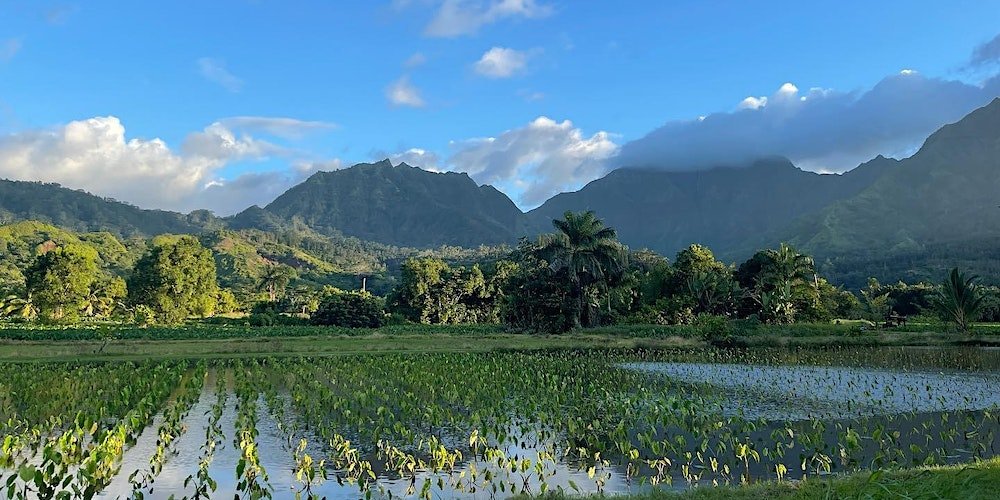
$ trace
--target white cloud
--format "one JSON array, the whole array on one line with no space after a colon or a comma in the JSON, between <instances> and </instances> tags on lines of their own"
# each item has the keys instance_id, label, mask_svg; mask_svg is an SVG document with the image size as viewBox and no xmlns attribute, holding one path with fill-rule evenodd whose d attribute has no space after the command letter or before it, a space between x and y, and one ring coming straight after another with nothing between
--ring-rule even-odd
<instances>
[{"instance_id":1,"label":"white cloud","mask_svg":"<svg viewBox=\"0 0 1000 500\"><path fill-rule=\"evenodd\" d=\"M56 182L75 188L81 188L91 192L149 206L165 208L199 187L209 173L223 164L219 159L199 156L187 157L174 153L162 140L126 139L124 127L117 117L109 116L77 121L53 129L25 131L0 138L0 176L11 179Z\"/></svg>"},{"instance_id":2,"label":"white cloud","mask_svg":"<svg viewBox=\"0 0 1000 500\"><path fill-rule=\"evenodd\" d=\"M816 87L802 93L794 84L786 83L770 96L750 97L741 102L737 111L710 114L702 119L671 121L642 138L623 145L620 154L610 162L615 166L636 166L675 170L690 170L720 166L743 166L758 158L773 155L786 156L802 168L820 171L843 172L879 154L899 157L911 152L931 133L942 125L955 121L1000 94L1000 77L994 77L980 86L957 81L926 77L914 71L905 71L887 77L867 91L840 92Z\"/></svg>"},{"instance_id":3,"label":"white cloud","mask_svg":"<svg viewBox=\"0 0 1000 500\"><path fill-rule=\"evenodd\" d=\"M418 89L410 83L408 75L404 75L399 79L386 88L386 96L390 103L396 106L423 107L425 103Z\"/></svg>"},{"instance_id":4,"label":"white cloud","mask_svg":"<svg viewBox=\"0 0 1000 500\"><path fill-rule=\"evenodd\" d=\"M308 121L284 117L237 116L219 120L220 124L231 130L243 130L249 132L258 132L288 139L298 139L308 134L332 129L338 127L334 123L319 121Z\"/></svg>"},{"instance_id":5,"label":"white cloud","mask_svg":"<svg viewBox=\"0 0 1000 500\"><path fill-rule=\"evenodd\" d=\"M493 47L482 55L480 59L474 64L474 70L480 75L491 78L508 78L524 71L527 65L529 55L527 52L501 47Z\"/></svg>"},{"instance_id":6,"label":"white cloud","mask_svg":"<svg viewBox=\"0 0 1000 500\"><path fill-rule=\"evenodd\" d=\"M206 127L203 131L189 134L182 145L181 149L184 155L190 158L201 158L221 161L257 158L264 158L275 155L281 155L287 152L286 148L261 140L256 139L246 134L239 135L221 122L216 122Z\"/></svg>"},{"instance_id":7,"label":"white cloud","mask_svg":"<svg viewBox=\"0 0 1000 500\"><path fill-rule=\"evenodd\" d=\"M609 133L601 131L587 137L568 120L558 122L543 116L522 127L506 131L495 137L466 140L452 144L453 152L448 161L448 169L467 173L481 183L507 185L523 191L517 198L521 205L528 207L537 205L558 192L578 188L583 184L606 173L606 159L617 152L618 147Z\"/></svg>"},{"instance_id":8,"label":"white cloud","mask_svg":"<svg viewBox=\"0 0 1000 500\"><path fill-rule=\"evenodd\" d=\"M398 165L402 163L412 166L418 167L428 171L439 172L444 170L440 165L440 159L436 153L420 148L411 148L404 151L387 155L376 155L380 157L386 157L391 161L393 165Z\"/></svg>"},{"instance_id":9,"label":"white cloud","mask_svg":"<svg viewBox=\"0 0 1000 500\"><path fill-rule=\"evenodd\" d=\"M26 130L0 137L0 177L18 180L52 182L132 203L142 207L187 211L205 207L221 214L230 214L254 204L266 203L316 170L332 166L334 162L318 162L306 166L296 162L290 170L245 174L229 180L220 177L220 170L234 162L263 160L275 156L287 157L291 152L289 148L234 132L221 120L210 125L202 131L189 134L177 152L160 139L127 138L125 126L114 115L75 121L54 128Z\"/></svg>"},{"instance_id":10,"label":"white cloud","mask_svg":"<svg viewBox=\"0 0 1000 500\"><path fill-rule=\"evenodd\" d=\"M781 85L777 91L778 95L787 96L792 96L796 95L799 91L798 87L791 83L788 82Z\"/></svg>"},{"instance_id":11,"label":"white cloud","mask_svg":"<svg viewBox=\"0 0 1000 500\"><path fill-rule=\"evenodd\" d=\"M201 75L208 80L221 86L231 92L239 92L242 88L244 83L243 80L232 74L227 68L224 61L206 57L198 59L197 64Z\"/></svg>"},{"instance_id":12,"label":"white cloud","mask_svg":"<svg viewBox=\"0 0 1000 500\"><path fill-rule=\"evenodd\" d=\"M420 52L416 52L404 61L403 67L409 69L415 68L424 65L427 61L427 57Z\"/></svg>"},{"instance_id":13,"label":"white cloud","mask_svg":"<svg viewBox=\"0 0 1000 500\"><path fill-rule=\"evenodd\" d=\"M479 184L490 184L502 190L523 208L533 208L553 195L563 191L575 189L607 172L606 160L617 152L618 146L608 132L600 131L588 137L569 120L558 122L543 115L524 126L505 131L494 137L476 138L450 142L450 155L445 158L432 151L419 148L410 148L394 153L376 151L371 154L372 159L388 158L395 166L402 163L436 172L451 171L468 173Z\"/></svg>"},{"instance_id":14,"label":"white cloud","mask_svg":"<svg viewBox=\"0 0 1000 500\"><path fill-rule=\"evenodd\" d=\"M1 41L0 42L0 62L8 62L22 49L22 43L20 39L13 38Z\"/></svg>"},{"instance_id":15,"label":"white cloud","mask_svg":"<svg viewBox=\"0 0 1000 500\"><path fill-rule=\"evenodd\" d=\"M550 15L553 11L551 6L540 3L535 0L443 0L432 19L425 29L425 35L435 37L453 37L472 34L476 33L481 27L506 19L533 19L540 18Z\"/></svg>"},{"instance_id":16,"label":"white cloud","mask_svg":"<svg viewBox=\"0 0 1000 500\"><path fill-rule=\"evenodd\" d=\"M757 109L762 107L766 105L768 97L764 96L757 97L751 96L747 96L739 105L739 109Z\"/></svg>"}]
</instances>

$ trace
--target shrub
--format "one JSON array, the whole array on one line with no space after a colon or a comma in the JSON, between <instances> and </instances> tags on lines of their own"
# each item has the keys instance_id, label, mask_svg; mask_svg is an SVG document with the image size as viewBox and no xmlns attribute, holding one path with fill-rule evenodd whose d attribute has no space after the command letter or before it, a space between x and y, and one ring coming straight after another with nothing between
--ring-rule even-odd
<instances>
[{"instance_id":1,"label":"shrub","mask_svg":"<svg viewBox=\"0 0 1000 500\"><path fill-rule=\"evenodd\" d=\"M331 290L321 300L318 310L311 316L311 322L316 325L335 326L354 328L377 328L383 326L387 320L383 299L366 292L345 292L338 290Z\"/></svg>"},{"instance_id":2,"label":"shrub","mask_svg":"<svg viewBox=\"0 0 1000 500\"><path fill-rule=\"evenodd\" d=\"M732 335L732 329L729 318L722 316L707 314L700 314L695 319L693 324L703 339L710 342L720 341L729 337Z\"/></svg>"}]
</instances>

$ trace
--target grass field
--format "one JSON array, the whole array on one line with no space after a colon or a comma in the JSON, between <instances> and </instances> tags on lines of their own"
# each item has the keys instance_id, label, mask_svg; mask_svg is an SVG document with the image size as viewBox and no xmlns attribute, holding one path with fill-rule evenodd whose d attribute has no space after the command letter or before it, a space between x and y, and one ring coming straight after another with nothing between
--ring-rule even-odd
<instances>
[{"instance_id":1,"label":"grass field","mask_svg":"<svg viewBox=\"0 0 1000 500\"><path fill-rule=\"evenodd\" d=\"M0 325L0 361L83 360L121 360L273 356L328 355L385 352L480 352L505 349L626 348L704 347L710 344L703 333L691 326L626 325L591 329L560 335L534 335L506 332L502 327L490 325L401 325L374 330L297 326L257 327L194 323L178 327L141 328L129 326L27 327L20 325ZM736 329L722 342L725 347L811 347L914 346L1000 346L1000 335L991 334L971 336L912 327L907 331L880 330L860 331L855 325L799 324L780 326L761 326L750 329Z\"/></svg>"},{"instance_id":2,"label":"grass field","mask_svg":"<svg viewBox=\"0 0 1000 500\"><path fill-rule=\"evenodd\" d=\"M682 492L658 490L643 494L619 497L630 500L721 500L726 499L749 500L878 499L935 500L942 499L967 500L992 500L997 498L1000 491L1000 459L996 458L979 462L954 466L928 467L889 471L873 476L870 472L831 478L827 480L811 480L796 482L772 482L740 487L698 488ZM570 498L563 495L554 494L537 498L555 499ZM583 498L601 498L595 496Z\"/></svg>"}]
</instances>

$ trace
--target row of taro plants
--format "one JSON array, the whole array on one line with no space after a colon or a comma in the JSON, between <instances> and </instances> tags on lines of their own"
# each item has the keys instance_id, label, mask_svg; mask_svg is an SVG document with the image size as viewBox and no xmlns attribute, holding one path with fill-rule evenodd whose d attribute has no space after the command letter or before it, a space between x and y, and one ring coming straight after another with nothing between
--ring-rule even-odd
<instances>
[{"instance_id":1,"label":"row of taro plants","mask_svg":"<svg viewBox=\"0 0 1000 500\"><path fill-rule=\"evenodd\" d=\"M24 370L24 366L0 365L0 414L4 436L0 457L3 492L10 497L93 497L120 471L122 455L146 426L157 433L157 445L147 467L132 478L136 497L149 490L185 428L185 419L209 380L214 380L215 399L209 410L199 465L184 482L192 498L209 498L217 489L209 471L217 446L234 446L236 493L244 499L276 496L271 479L272 474L294 474L298 497L317 498L335 483L369 495L393 493L429 498L463 492L497 496L521 493L595 491L647 483L727 484L808 478L841 471L870 470L984 458L995 455L1000 413L969 400L955 408L931 386L878 387L881 379L832 374L821 378L807 370L771 370L766 389L736 380L715 380L710 384L633 368L636 361L771 366L875 365L904 371L957 366L994 381L999 355L987 352L949 353L901 351L887 358L856 351L833 349L818 351L587 351L459 353L248 359L230 361L45 365L45 370ZM819 392L851 394L833 413L803 417L763 416L745 410L771 406L794 406L783 399L809 397L797 389L810 384ZM261 461L261 446L274 446L273 439L291 456L292 470L266 470ZM227 407L234 417L233 434L225 437L221 422ZM899 411L900 399L927 408L940 404L935 411ZM277 430L278 437L259 434L265 423Z\"/></svg>"}]
</instances>

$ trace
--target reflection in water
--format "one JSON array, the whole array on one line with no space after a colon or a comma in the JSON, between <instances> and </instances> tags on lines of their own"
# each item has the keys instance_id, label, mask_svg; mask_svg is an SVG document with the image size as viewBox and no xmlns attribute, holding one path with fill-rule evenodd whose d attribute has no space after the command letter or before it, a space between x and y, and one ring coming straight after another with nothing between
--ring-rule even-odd
<instances>
[{"instance_id":1,"label":"reflection in water","mask_svg":"<svg viewBox=\"0 0 1000 500\"><path fill-rule=\"evenodd\" d=\"M543 481L547 490L596 491L596 481L601 479L603 492L614 494L640 490L627 483L622 472L610 466L595 469L592 477L588 470L554 458L540 460L540 455L550 454L554 444L542 442L535 436L518 434L519 426L513 426L510 441L503 448L506 457L516 463L526 458L532 460L530 469L513 471L481 459L467 461L449 474L436 474L426 471L418 472L414 478L402 478L384 473L372 489L374 498L418 496L426 482L435 498L502 498L513 492L541 492ZM193 494L193 482L202 458L213 405L217 398L217 386L207 383L198 400L184 421L186 430L175 442L174 454L170 455L151 487L141 490L148 499L186 498ZM257 440L260 452L260 460L275 498L291 498L304 487L294 474L296 464L293 449L298 437L290 439L280 428L261 400L258 405ZM208 473L217 485L212 498L238 498L236 470L240 455L239 447L234 443L236 412L234 401L236 396L230 393L219 422L224 439L215 449ZM129 479L133 472L149 470L149 460L156 450L157 431L163 416L157 415L152 424L141 433L135 445L124 454L121 472L99 496L103 498L129 498L133 493L133 486ZM329 469L328 478L313 485L310 492L320 497L330 499L358 499L362 494L357 486L336 481L337 470ZM326 451L316 444L319 440L311 436L306 453L321 458Z\"/></svg>"},{"instance_id":2,"label":"reflection in water","mask_svg":"<svg viewBox=\"0 0 1000 500\"><path fill-rule=\"evenodd\" d=\"M622 364L625 368L661 374L683 382L708 384L720 388L729 396L725 411L729 414L740 414L749 419L783 420L838 419L879 415L890 415L911 412L920 413L963 410L981 410L1000 405L1000 376L993 374L909 372L858 368L811 366L768 366L736 364L637 362Z\"/></svg>"},{"instance_id":3,"label":"reflection in water","mask_svg":"<svg viewBox=\"0 0 1000 500\"><path fill-rule=\"evenodd\" d=\"M691 484L739 482L742 476L773 479L776 466L784 466L793 480L808 473L824 473L806 458L820 453L834 457L850 430L888 429L894 456L886 456L886 441L865 434L859 441L851 462L829 464L832 471L850 470L858 464L889 460L902 464L916 456L905 451L912 444L935 450L941 462L968 460L978 453L953 435L973 435L984 430L991 433L980 442L992 448L998 445L993 433L1000 429L995 419L983 418L983 411L1000 405L1000 375L988 374L914 372L856 368L773 366L695 363L629 362L610 369L635 370L708 389L704 392L718 399L719 436L709 438L704 447L709 450L736 437L748 442L774 443L776 434L787 435L781 455L765 455L742 470L712 471L712 453L688 462L691 468L672 467L666 475L678 489ZM564 437L552 432L533 432L530 419L511 427L501 458L464 457L449 474L419 471L411 479L375 469L379 476L373 491L375 497L418 496L428 487L433 498L502 498L513 492L540 493L543 489L615 494L649 488L628 481L620 461L593 468L571 459L573 453L556 445ZM231 498L239 493L236 472L241 453L235 439L236 397L221 377L211 370L205 388L185 419L186 430L174 444L174 451L149 489L143 491L146 498L190 497L208 436L219 389L229 395L218 422L221 435L207 472L217 485L213 498ZM304 437L308 443L306 451L318 461L330 452L316 436L299 431L288 394L281 394L278 402L283 408L273 412L261 397L257 404L260 460L275 498L291 498L304 487L295 476L295 446ZM158 415L124 456L121 472L100 496L127 498L133 494L129 476L135 471L147 471L156 448L157 429L163 418ZM332 499L353 499L363 495L357 486L336 481L338 470L326 470L330 479L312 485L312 494ZM640 431L690 443L685 450L704 438L682 428L635 429L633 439ZM801 439L820 423L819 444ZM636 444L644 456L663 456L662 451L651 451L648 446ZM962 414L969 424L948 421ZM732 462L734 450L726 450L723 454ZM744 428L744 422L759 422Z\"/></svg>"}]
</instances>

